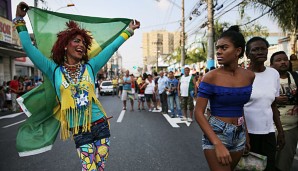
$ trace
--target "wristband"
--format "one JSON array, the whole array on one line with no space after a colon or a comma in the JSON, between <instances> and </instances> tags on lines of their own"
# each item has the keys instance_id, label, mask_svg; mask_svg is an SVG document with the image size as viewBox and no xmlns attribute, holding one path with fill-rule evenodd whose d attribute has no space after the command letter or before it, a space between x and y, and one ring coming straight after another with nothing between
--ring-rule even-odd
<instances>
[{"instance_id":1,"label":"wristband","mask_svg":"<svg viewBox=\"0 0 298 171\"><path fill-rule=\"evenodd\" d=\"M27 29L25 25L20 25L16 27L18 33L22 32L23 31L27 31Z\"/></svg>"},{"instance_id":2,"label":"wristband","mask_svg":"<svg viewBox=\"0 0 298 171\"><path fill-rule=\"evenodd\" d=\"M132 36L134 35L134 30L128 27L127 26L126 31L127 31L131 34L129 35Z\"/></svg>"}]
</instances>

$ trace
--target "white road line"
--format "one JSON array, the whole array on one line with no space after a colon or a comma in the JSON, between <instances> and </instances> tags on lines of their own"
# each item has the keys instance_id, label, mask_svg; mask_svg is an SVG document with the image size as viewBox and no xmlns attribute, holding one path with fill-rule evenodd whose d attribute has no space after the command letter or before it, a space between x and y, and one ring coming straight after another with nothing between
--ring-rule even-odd
<instances>
[{"instance_id":1,"label":"white road line","mask_svg":"<svg viewBox=\"0 0 298 171\"><path fill-rule=\"evenodd\" d=\"M181 127L177 124L180 123L184 123L189 127L191 123L187 121L181 121L181 118L172 118L167 114L163 114L163 115L170 124L171 126L175 128L177 128Z\"/></svg>"},{"instance_id":2,"label":"white road line","mask_svg":"<svg viewBox=\"0 0 298 171\"><path fill-rule=\"evenodd\" d=\"M8 115L7 115L0 117L0 119L2 119L13 118L22 114L24 114L24 112L19 112L21 113L16 113Z\"/></svg>"},{"instance_id":3,"label":"white road line","mask_svg":"<svg viewBox=\"0 0 298 171\"><path fill-rule=\"evenodd\" d=\"M126 110L122 110L117 120L117 122L122 122L124 115Z\"/></svg>"},{"instance_id":4,"label":"white road line","mask_svg":"<svg viewBox=\"0 0 298 171\"><path fill-rule=\"evenodd\" d=\"M171 119L170 116L167 114L163 114L163 115L170 124L171 126L175 128L179 128L180 126L176 124L176 123L172 121L172 117Z\"/></svg>"},{"instance_id":5,"label":"white road line","mask_svg":"<svg viewBox=\"0 0 298 171\"><path fill-rule=\"evenodd\" d=\"M15 125L23 122L27 120L22 120L20 121L15 123L2 127L3 128L7 128Z\"/></svg>"}]
</instances>

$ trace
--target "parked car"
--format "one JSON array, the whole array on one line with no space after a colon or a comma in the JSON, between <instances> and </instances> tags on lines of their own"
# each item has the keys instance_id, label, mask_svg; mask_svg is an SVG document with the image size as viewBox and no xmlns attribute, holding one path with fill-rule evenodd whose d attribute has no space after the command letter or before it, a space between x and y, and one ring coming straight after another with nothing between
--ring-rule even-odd
<instances>
[{"instance_id":1,"label":"parked car","mask_svg":"<svg viewBox=\"0 0 298 171\"><path fill-rule=\"evenodd\" d=\"M113 92L113 88L112 81L102 81L100 85L100 95L102 96L108 94L112 94Z\"/></svg>"}]
</instances>

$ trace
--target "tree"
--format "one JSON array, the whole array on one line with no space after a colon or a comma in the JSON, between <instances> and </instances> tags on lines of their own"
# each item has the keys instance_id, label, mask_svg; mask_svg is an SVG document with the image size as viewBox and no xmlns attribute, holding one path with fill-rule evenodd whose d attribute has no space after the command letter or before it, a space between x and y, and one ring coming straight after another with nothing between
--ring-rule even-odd
<instances>
[{"instance_id":1,"label":"tree","mask_svg":"<svg viewBox=\"0 0 298 171\"><path fill-rule=\"evenodd\" d=\"M181 61L181 48L179 47L177 48L176 48L174 52L170 55L168 55L166 59L164 59L165 62L169 64L173 64L173 62L175 62L180 63Z\"/></svg>"},{"instance_id":2,"label":"tree","mask_svg":"<svg viewBox=\"0 0 298 171\"><path fill-rule=\"evenodd\" d=\"M245 15L245 12L244 14L240 14L243 18L242 17L240 21L238 21L239 25L241 25L241 31L245 39L248 39L255 36L265 37L265 38L269 36L268 30L266 26L263 26L258 23L259 22L243 25L245 21L245 23L249 23L251 21L250 18Z\"/></svg>"},{"instance_id":3,"label":"tree","mask_svg":"<svg viewBox=\"0 0 298 171\"><path fill-rule=\"evenodd\" d=\"M245 39L247 39L254 36L268 37L269 34L266 26L263 26L258 23L251 24L245 25L241 25L250 21L250 17L247 17L244 11L240 11L241 20L237 21L237 25L241 26L240 28L243 35ZM215 42L218 40L223 31L227 30L231 25L230 23L226 22L221 23L217 19L214 24L214 30Z\"/></svg>"},{"instance_id":4,"label":"tree","mask_svg":"<svg viewBox=\"0 0 298 171\"><path fill-rule=\"evenodd\" d=\"M222 23L218 21L220 20L216 20L214 23L214 41L216 42L219 38L221 34L222 34L224 30L227 30L230 26L231 24L227 22L224 22Z\"/></svg>"},{"instance_id":5,"label":"tree","mask_svg":"<svg viewBox=\"0 0 298 171\"><path fill-rule=\"evenodd\" d=\"M191 64L199 62L206 61L207 59L206 45L208 43L204 42L201 42L202 47L199 47L194 49L190 51L187 51L185 58L185 64ZM173 62L180 63L181 59L181 47L178 47L173 54L169 55L165 61L167 63L172 64Z\"/></svg>"},{"instance_id":6,"label":"tree","mask_svg":"<svg viewBox=\"0 0 298 171\"><path fill-rule=\"evenodd\" d=\"M205 49L204 45L203 43L203 48L199 47L200 48L196 48L192 50L187 53L186 64L191 64L199 62L206 61L207 59L207 53Z\"/></svg>"},{"instance_id":7,"label":"tree","mask_svg":"<svg viewBox=\"0 0 298 171\"><path fill-rule=\"evenodd\" d=\"M297 53L297 47L296 43L297 43L298 22L298 4L297 0L249 0L249 1L251 5L256 7L262 11L268 10L269 14L272 18L277 19L278 25L282 28L284 32L288 31L290 34L290 39L291 53Z\"/></svg>"}]
</instances>

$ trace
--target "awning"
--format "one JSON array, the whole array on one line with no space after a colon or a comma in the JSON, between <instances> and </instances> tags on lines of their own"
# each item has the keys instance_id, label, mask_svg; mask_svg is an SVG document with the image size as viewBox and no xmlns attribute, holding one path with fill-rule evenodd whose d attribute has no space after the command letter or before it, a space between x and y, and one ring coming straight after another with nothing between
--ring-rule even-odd
<instances>
[{"instance_id":1,"label":"awning","mask_svg":"<svg viewBox=\"0 0 298 171\"><path fill-rule=\"evenodd\" d=\"M18 46L14 45L4 42L0 41L0 56L6 57L7 56L14 58L22 57L26 56L26 53Z\"/></svg>"}]
</instances>

